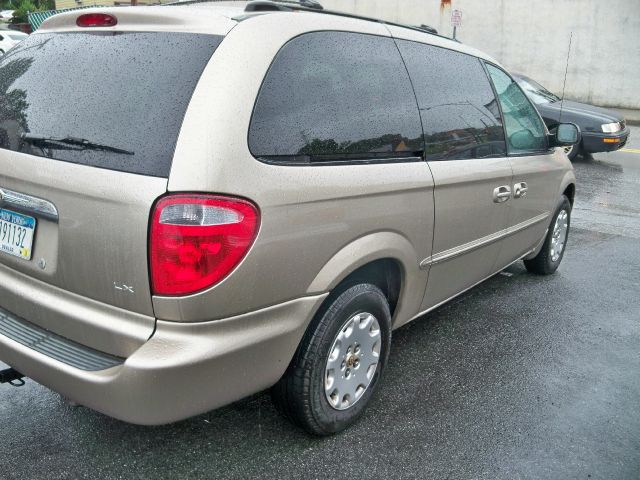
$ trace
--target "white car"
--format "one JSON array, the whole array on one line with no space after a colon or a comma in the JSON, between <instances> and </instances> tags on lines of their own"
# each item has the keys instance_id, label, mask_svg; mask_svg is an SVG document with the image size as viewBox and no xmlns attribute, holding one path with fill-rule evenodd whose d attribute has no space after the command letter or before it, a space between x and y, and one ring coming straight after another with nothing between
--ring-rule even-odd
<instances>
[{"instance_id":1,"label":"white car","mask_svg":"<svg viewBox=\"0 0 640 480\"><path fill-rule=\"evenodd\" d=\"M0 31L0 55L4 55L8 50L20 42L28 37L28 34L21 32L8 30Z\"/></svg>"},{"instance_id":2,"label":"white car","mask_svg":"<svg viewBox=\"0 0 640 480\"><path fill-rule=\"evenodd\" d=\"M0 19L2 19L9 20L9 19L13 18L13 16L14 10L3 10L1 11L0 12Z\"/></svg>"}]
</instances>

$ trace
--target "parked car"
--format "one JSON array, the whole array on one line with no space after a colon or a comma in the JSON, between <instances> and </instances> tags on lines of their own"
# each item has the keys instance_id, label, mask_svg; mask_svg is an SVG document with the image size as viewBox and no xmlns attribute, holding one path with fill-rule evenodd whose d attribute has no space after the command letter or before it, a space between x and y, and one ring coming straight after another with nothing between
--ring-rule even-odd
<instances>
[{"instance_id":1,"label":"parked car","mask_svg":"<svg viewBox=\"0 0 640 480\"><path fill-rule=\"evenodd\" d=\"M14 10L4 10L0 11L0 19L7 20L9 20L13 18L13 16Z\"/></svg>"},{"instance_id":2,"label":"parked car","mask_svg":"<svg viewBox=\"0 0 640 480\"><path fill-rule=\"evenodd\" d=\"M319 436L341 431L360 416L378 387L389 356L393 330L423 315L522 258L530 272L549 275L558 268L565 250L575 189L573 167L560 147L579 141L577 126L562 123L551 136L534 107L502 66L480 51L418 29L295 6L257 2L235 11L200 3L184 6L86 10L57 14L0 61L3 102L0 117L0 359L14 368L4 373L5 379L27 376L78 403L126 421L141 424L164 424L204 412L270 387L277 406L298 425Z\"/></svg>"},{"instance_id":3,"label":"parked car","mask_svg":"<svg viewBox=\"0 0 640 480\"><path fill-rule=\"evenodd\" d=\"M577 102L562 99L530 78L521 74L513 74L514 78L536 106L549 129L553 129L562 121L574 123L579 126L582 134L582 140L579 144L565 147L565 151L572 161L579 153L589 154L599 152L606 152L618 150L626 144L630 131L623 116L612 110Z\"/></svg>"},{"instance_id":4,"label":"parked car","mask_svg":"<svg viewBox=\"0 0 640 480\"><path fill-rule=\"evenodd\" d=\"M4 55L7 51L28 37L26 33L15 31L6 30L2 30L0 33L0 55Z\"/></svg>"}]
</instances>

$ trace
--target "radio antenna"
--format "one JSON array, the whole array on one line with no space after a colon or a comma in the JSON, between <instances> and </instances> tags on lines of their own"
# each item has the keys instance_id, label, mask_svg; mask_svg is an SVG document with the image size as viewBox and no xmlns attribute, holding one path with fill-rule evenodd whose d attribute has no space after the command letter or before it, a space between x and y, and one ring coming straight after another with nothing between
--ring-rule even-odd
<instances>
[{"instance_id":1,"label":"radio antenna","mask_svg":"<svg viewBox=\"0 0 640 480\"><path fill-rule=\"evenodd\" d=\"M561 102L559 121L557 122L561 123L562 121L562 115L563 107L565 92L567 74L568 70L569 60L571 48L572 40L572 36L573 32L570 33L570 38L568 51L566 64L565 71L563 86Z\"/></svg>"}]
</instances>

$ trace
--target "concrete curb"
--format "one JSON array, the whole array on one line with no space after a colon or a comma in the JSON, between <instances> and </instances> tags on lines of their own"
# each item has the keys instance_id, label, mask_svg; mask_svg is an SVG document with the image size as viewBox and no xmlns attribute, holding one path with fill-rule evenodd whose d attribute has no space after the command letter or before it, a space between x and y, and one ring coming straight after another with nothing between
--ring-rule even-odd
<instances>
[{"instance_id":1,"label":"concrete curb","mask_svg":"<svg viewBox=\"0 0 640 480\"><path fill-rule=\"evenodd\" d=\"M640 110L629 109L613 108L615 110L621 113L625 118L628 125L632 125L639 126L640 124Z\"/></svg>"}]
</instances>

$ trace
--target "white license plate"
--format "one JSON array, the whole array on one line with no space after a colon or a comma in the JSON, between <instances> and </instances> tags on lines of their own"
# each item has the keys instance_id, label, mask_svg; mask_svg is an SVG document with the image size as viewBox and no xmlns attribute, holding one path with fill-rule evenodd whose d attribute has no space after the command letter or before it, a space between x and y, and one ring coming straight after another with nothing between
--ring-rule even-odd
<instances>
[{"instance_id":1,"label":"white license plate","mask_svg":"<svg viewBox=\"0 0 640 480\"><path fill-rule=\"evenodd\" d=\"M36 224L36 219L32 217L13 212L8 210L0 209L0 251L26 260L30 260L32 255L32 247Z\"/></svg>"}]
</instances>

